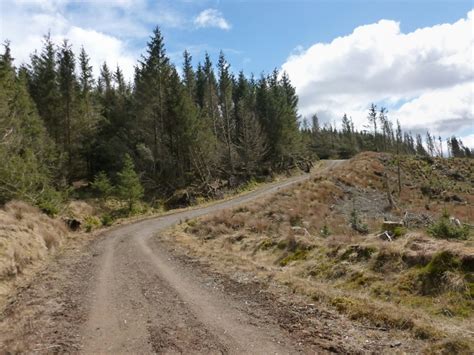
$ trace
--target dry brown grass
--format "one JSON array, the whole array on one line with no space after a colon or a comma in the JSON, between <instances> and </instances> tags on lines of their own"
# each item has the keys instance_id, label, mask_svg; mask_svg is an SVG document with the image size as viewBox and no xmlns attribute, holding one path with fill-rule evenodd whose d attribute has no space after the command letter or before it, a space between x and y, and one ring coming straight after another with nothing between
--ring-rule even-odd
<instances>
[{"instance_id":1,"label":"dry brown grass","mask_svg":"<svg viewBox=\"0 0 474 355\"><path fill-rule=\"evenodd\" d=\"M74 200L70 201L66 207L65 215L76 219L82 223L90 216L94 216L98 214L97 208L88 203L84 201Z\"/></svg>"},{"instance_id":2,"label":"dry brown grass","mask_svg":"<svg viewBox=\"0 0 474 355\"><path fill-rule=\"evenodd\" d=\"M265 200L199 220L192 220L167 236L178 242L196 255L214 263L216 269L236 274L243 271L253 273L263 280L272 280L290 287L293 291L336 308L350 317L374 326L410 330L414 336L439 340L446 337L459 344L463 341L474 344L473 333L468 328L473 319L474 304L469 293L473 281L474 241L439 240L429 237L424 230L413 230L389 243L377 237L386 213L393 218L400 218L406 210L415 213L426 213L426 198L420 191L420 184L427 182L414 171L404 171L402 196L393 195L400 207L399 211L384 211L387 201L376 202L372 199L386 199L386 184L384 174L389 178L389 186L396 187L393 162L388 154L364 153L326 173L316 173L314 179L293 188L281 191ZM427 274L426 267L440 251L450 251L455 258L460 260L459 269L446 271L440 279L439 293L423 295L423 279ZM350 228L348 221L355 197L370 204L361 216L373 232L364 237ZM431 199L429 214L435 217L446 206L459 218L472 223L472 208L467 204L447 203ZM445 185L451 188L447 193L457 193L468 202L472 191L467 185L467 180L450 184L443 180ZM405 169L415 169L421 161L406 161ZM330 237L321 237L321 228L328 225L331 233ZM447 173L439 173L438 179L446 179ZM465 340L455 340L461 331ZM452 172L454 164L445 169Z\"/></svg>"},{"instance_id":3,"label":"dry brown grass","mask_svg":"<svg viewBox=\"0 0 474 355\"><path fill-rule=\"evenodd\" d=\"M7 284L13 280L19 275L24 273L26 269L39 263L61 246L68 234L67 228L63 222L57 219L53 219L44 214L36 208L19 201L11 201L2 209L0 209L0 297L5 295L9 288Z\"/></svg>"}]
</instances>

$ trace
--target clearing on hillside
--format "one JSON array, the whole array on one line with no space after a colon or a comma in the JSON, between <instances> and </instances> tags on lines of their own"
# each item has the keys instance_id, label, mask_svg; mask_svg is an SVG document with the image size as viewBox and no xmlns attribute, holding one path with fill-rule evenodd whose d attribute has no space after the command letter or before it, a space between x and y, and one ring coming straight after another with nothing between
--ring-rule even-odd
<instances>
[{"instance_id":1,"label":"clearing on hillside","mask_svg":"<svg viewBox=\"0 0 474 355\"><path fill-rule=\"evenodd\" d=\"M168 240L177 241L194 256L210 261L219 272L234 274L245 271L255 273L261 281L279 283L317 303L328 305L353 319L374 328L408 330L415 339L425 339L425 350L437 351L441 349L464 352L472 349L474 338L471 325L474 320L474 251L473 228L474 178L473 160L406 157L398 158L389 154L363 153L330 169L316 170L314 176L309 180L258 202L219 212L199 220L188 220L168 235Z\"/></svg>"}]
</instances>

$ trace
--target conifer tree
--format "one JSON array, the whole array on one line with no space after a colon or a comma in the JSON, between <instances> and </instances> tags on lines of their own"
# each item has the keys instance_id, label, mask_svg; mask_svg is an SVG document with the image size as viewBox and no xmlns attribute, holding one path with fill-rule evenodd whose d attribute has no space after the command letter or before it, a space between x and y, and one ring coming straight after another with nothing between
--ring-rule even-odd
<instances>
[{"instance_id":1,"label":"conifer tree","mask_svg":"<svg viewBox=\"0 0 474 355\"><path fill-rule=\"evenodd\" d=\"M198 78L203 80L203 83L200 83L200 87L202 87L202 104L201 109L202 115L212 122L212 127L215 137L218 137L219 133L219 106L218 87L216 78L214 73L213 66L212 62L208 53L205 53L205 59L204 64L202 67L202 75Z\"/></svg>"},{"instance_id":2,"label":"conifer tree","mask_svg":"<svg viewBox=\"0 0 474 355\"><path fill-rule=\"evenodd\" d=\"M94 178L94 180L92 184L92 188L98 193L103 200L104 202L112 195L114 188L112 185L110 180L107 175L104 171L100 171Z\"/></svg>"},{"instance_id":3,"label":"conifer tree","mask_svg":"<svg viewBox=\"0 0 474 355\"><path fill-rule=\"evenodd\" d=\"M13 198L21 199L34 204L40 204L46 192L52 190L51 178L56 166L56 157L54 145L48 137L42 121L38 116L35 105L28 93L26 77L16 75L8 41L4 46L4 52L0 57L0 189L0 203L4 203Z\"/></svg>"},{"instance_id":4,"label":"conifer tree","mask_svg":"<svg viewBox=\"0 0 474 355\"><path fill-rule=\"evenodd\" d=\"M369 109L369 112L368 117L369 123L373 128L373 148L376 152L378 150L377 133L377 113L376 108L377 110L376 104L372 103Z\"/></svg>"},{"instance_id":5,"label":"conifer tree","mask_svg":"<svg viewBox=\"0 0 474 355\"><path fill-rule=\"evenodd\" d=\"M44 37L42 50L40 54L34 53L31 57L31 72L30 89L31 95L36 104L40 117L44 120L47 130L56 143L60 145L61 135L62 135L61 128L60 96L57 67L57 51L49 33Z\"/></svg>"},{"instance_id":6,"label":"conifer tree","mask_svg":"<svg viewBox=\"0 0 474 355\"><path fill-rule=\"evenodd\" d=\"M129 154L125 154L123 161L123 167L121 171L117 174L118 178L117 190L117 194L121 199L127 203L129 212L133 210L134 205L142 198L144 194L144 190L141 184L138 176L134 169L134 164L132 159Z\"/></svg>"},{"instance_id":7,"label":"conifer tree","mask_svg":"<svg viewBox=\"0 0 474 355\"><path fill-rule=\"evenodd\" d=\"M61 125L63 138L63 149L68 152L71 148L71 133L74 110L75 91L76 87L75 66L75 58L72 49L66 39L62 45L58 54L58 77L61 100L61 112L64 120Z\"/></svg>"},{"instance_id":8,"label":"conifer tree","mask_svg":"<svg viewBox=\"0 0 474 355\"><path fill-rule=\"evenodd\" d=\"M237 104L237 112L240 118L241 123L236 145L242 165L244 171L247 176L253 176L259 169L268 151L265 134L257 118L254 110L252 110L252 105L248 102L253 99L250 97L242 98Z\"/></svg>"},{"instance_id":9,"label":"conifer tree","mask_svg":"<svg viewBox=\"0 0 474 355\"><path fill-rule=\"evenodd\" d=\"M227 62L222 51L219 57L218 65L219 79L219 97L220 117L218 126L219 130L219 137L222 141L225 147L225 155L224 162L230 171L231 175L234 172L235 136L236 129L234 117L233 98L233 79Z\"/></svg>"},{"instance_id":10,"label":"conifer tree","mask_svg":"<svg viewBox=\"0 0 474 355\"><path fill-rule=\"evenodd\" d=\"M102 118L100 113L101 109L97 98L94 94L94 81L92 67L90 64L90 58L82 46L79 56L79 77L78 75L79 88L77 98L77 112L76 121L73 125L78 146L78 153L85 164L85 168L78 174L93 177L93 164L94 146L97 136L100 122Z\"/></svg>"},{"instance_id":11,"label":"conifer tree","mask_svg":"<svg viewBox=\"0 0 474 355\"><path fill-rule=\"evenodd\" d=\"M147 169L151 175L152 180L157 184L162 174L167 172L165 171L170 168L164 160L167 154L164 143L166 113L169 109L166 105L166 92L172 68L166 55L163 38L160 29L156 27L151 38L147 45L147 52L140 63L135 79L134 101L136 106L135 113L138 126L137 135L146 147L152 154L152 165Z\"/></svg>"},{"instance_id":12,"label":"conifer tree","mask_svg":"<svg viewBox=\"0 0 474 355\"><path fill-rule=\"evenodd\" d=\"M427 155L426 151L423 145L423 141L421 136L420 134L416 134L416 148L415 148L417 156L418 155L423 156Z\"/></svg>"},{"instance_id":13,"label":"conifer tree","mask_svg":"<svg viewBox=\"0 0 474 355\"><path fill-rule=\"evenodd\" d=\"M434 156L435 154L435 138L431 135L429 131L427 131L426 136L426 143L428 152L430 156Z\"/></svg>"},{"instance_id":14,"label":"conifer tree","mask_svg":"<svg viewBox=\"0 0 474 355\"><path fill-rule=\"evenodd\" d=\"M184 58L183 67L183 82L186 88L188 95L193 101L197 100L196 93L196 75L194 72L192 65L192 56L186 49L183 54L183 60Z\"/></svg>"},{"instance_id":15,"label":"conifer tree","mask_svg":"<svg viewBox=\"0 0 474 355\"><path fill-rule=\"evenodd\" d=\"M88 98L91 94L94 84L94 80L93 76L92 67L90 64L90 59L83 46L81 49L79 56L79 63L80 73L79 77L80 91L82 98Z\"/></svg>"}]
</instances>

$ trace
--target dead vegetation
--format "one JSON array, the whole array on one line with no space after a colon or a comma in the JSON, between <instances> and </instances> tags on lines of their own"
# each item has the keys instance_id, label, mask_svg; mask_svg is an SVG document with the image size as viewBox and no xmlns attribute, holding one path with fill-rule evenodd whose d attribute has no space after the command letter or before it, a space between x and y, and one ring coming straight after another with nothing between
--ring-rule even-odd
<instances>
[{"instance_id":1,"label":"dead vegetation","mask_svg":"<svg viewBox=\"0 0 474 355\"><path fill-rule=\"evenodd\" d=\"M42 261L59 248L67 237L68 233L66 226L61 220L55 219L49 217L38 209L22 202L16 201L12 201L5 205L4 209L0 209L0 298L4 297L11 287L11 283L15 280L18 275L22 275L27 269L36 265Z\"/></svg>"},{"instance_id":2,"label":"dead vegetation","mask_svg":"<svg viewBox=\"0 0 474 355\"><path fill-rule=\"evenodd\" d=\"M416 338L429 339L425 351L430 352L448 352L453 349L460 353L472 350L474 335L470 326L474 318L474 243L471 230L465 240L434 238L428 234L427 227L440 218L445 210L466 226L473 223L472 161L459 159L424 159L409 157L402 159L402 193L397 192L397 175L393 157L386 154L364 153L323 173L315 172L314 178L293 188L280 192L265 200L197 220L190 220L175 229L168 237L180 242L195 254L209 260L222 272L236 273L240 270L252 272L263 280L270 280L283 284L315 301L322 302L368 326L384 329L409 330ZM426 195L426 186L437 186L436 191ZM361 227L367 228L367 233L361 233ZM385 231L390 238L380 237ZM386 220L397 222L388 225Z\"/></svg>"},{"instance_id":3,"label":"dead vegetation","mask_svg":"<svg viewBox=\"0 0 474 355\"><path fill-rule=\"evenodd\" d=\"M88 239L80 232L89 231L102 225L96 216L98 213L97 208L83 201L70 201L58 217L52 218L35 207L20 201L10 201L0 211L0 309L7 298L18 287L31 281L32 277L55 255L66 246L70 246L73 239Z\"/></svg>"}]
</instances>

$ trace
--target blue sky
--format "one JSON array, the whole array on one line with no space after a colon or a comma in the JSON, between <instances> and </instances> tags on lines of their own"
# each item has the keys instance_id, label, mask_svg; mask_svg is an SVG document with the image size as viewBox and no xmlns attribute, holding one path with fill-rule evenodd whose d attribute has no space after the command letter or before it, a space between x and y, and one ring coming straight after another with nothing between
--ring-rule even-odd
<instances>
[{"instance_id":1,"label":"blue sky","mask_svg":"<svg viewBox=\"0 0 474 355\"><path fill-rule=\"evenodd\" d=\"M228 1L205 1L180 4L181 10L191 15L209 7L218 9L233 27L227 31L217 30L213 28L194 30L176 30L176 28L162 28L167 41L167 45L170 52L180 52L184 47L192 45L208 46L211 51L215 52L220 48L232 50L225 51L235 69L258 73L278 67L286 60L290 53L300 46L306 48L316 42L327 42L337 37L350 33L355 27L385 19L400 21L403 32L410 32L418 28L449 22L453 22L464 16L473 6L471 1L361 1L280 1L267 1L263 0L245 1L232 0Z\"/></svg>"},{"instance_id":2,"label":"blue sky","mask_svg":"<svg viewBox=\"0 0 474 355\"><path fill-rule=\"evenodd\" d=\"M156 24L161 27L169 56L180 67L183 49L189 49L196 63L204 57L206 50L216 62L220 48L224 51L234 71L240 70L257 75L279 68L288 72L300 98L300 114L307 117L316 112L324 122L337 122L345 112L352 117L359 128L366 122L366 110L371 101L388 107L390 116L414 132L424 132L428 128L436 134L462 136L465 142L474 147L474 74L473 63L474 37L472 1L405 0L401 1L383 0L373 1L309 0L304 1L262 0L245 1L235 0L105 0L100 1L58 0L0 0L0 40L10 39L17 64L28 61L33 48L41 48L41 37L49 30L57 44L67 37L77 50L82 44L91 57L96 74L101 63L105 61L111 66L120 65L127 76L132 77L134 64L145 48L149 36Z\"/></svg>"},{"instance_id":3,"label":"blue sky","mask_svg":"<svg viewBox=\"0 0 474 355\"><path fill-rule=\"evenodd\" d=\"M472 1L451 0L447 1L414 0L410 1L374 0L370 1L358 0L345 1L337 0L307 0L303 1L277 0L203 0L165 1L147 0L145 5L148 12L155 15L148 18L141 17L142 12L133 13L128 6L117 7L106 11L117 12L116 19L129 18L141 27L137 32L128 32L125 26L122 34L117 26L103 26L104 32L123 39L132 51L137 53L142 51L148 35L156 25L160 25L166 41L167 50L178 66L181 62L181 53L186 47L195 53L196 61L202 59L204 51L209 51L214 58L222 48L235 70L243 70L257 74L270 71L275 67L279 68L291 53L301 47L306 48L316 42L328 42L335 38L349 33L358 26L379 21L381 19L391 19L401 23L401 29L405 32L410 32L418 28L453 22L464 16L473 6ZM230 30L223 30L215 27L197 28L192 25L192 19L205 9L217 9L230 26ZM90 11L99 11L100 6L90 6L95 2L73 1L66 5L65 13L74 22L92 25L83 17L87 16L93 21ZM173 14L174 19L160 20L160 13ZM115 1L106 1L111 5Z\"/></svg>"}]
</instances>

